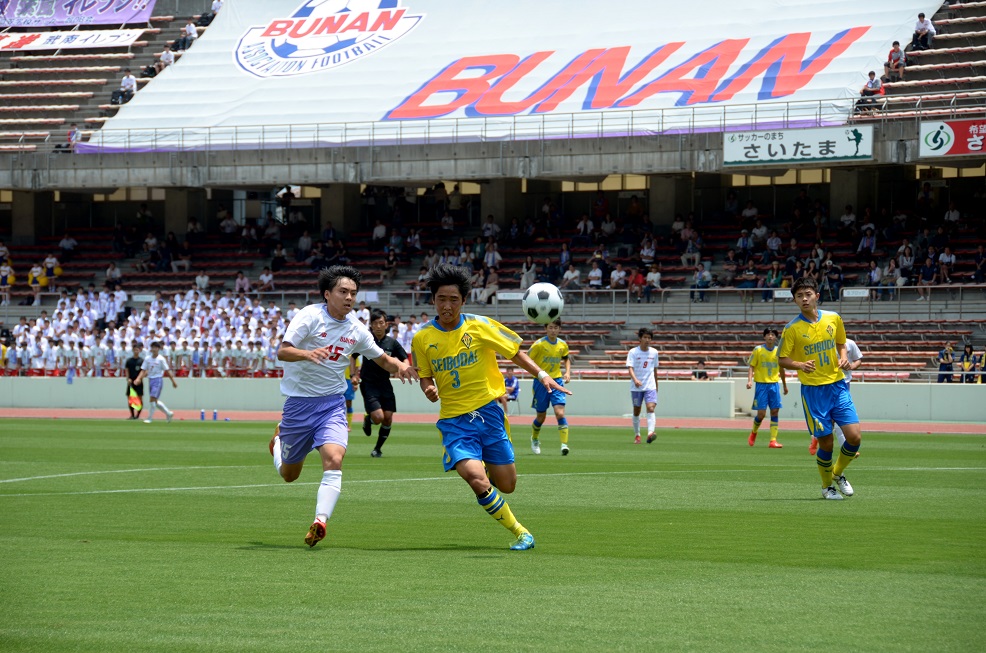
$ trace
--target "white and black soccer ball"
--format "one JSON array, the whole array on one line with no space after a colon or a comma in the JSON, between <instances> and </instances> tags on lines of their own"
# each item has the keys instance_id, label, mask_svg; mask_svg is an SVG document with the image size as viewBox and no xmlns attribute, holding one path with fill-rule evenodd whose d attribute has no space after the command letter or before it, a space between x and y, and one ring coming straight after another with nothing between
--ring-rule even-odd
<instances>
[{"instance_id":1,"label":"white and black soccer ball","mask_svg":"<svg viewBox=\"0 0 986 653\"><path fill-rule=\"evenodd\" d=\"M522 300L522 306L525 316L534 322L541 324L549 324L561 316L564 306L564 300L561 292L555 285L548 283L536 283L526 290Z\"/></svg>"}]
</instances>

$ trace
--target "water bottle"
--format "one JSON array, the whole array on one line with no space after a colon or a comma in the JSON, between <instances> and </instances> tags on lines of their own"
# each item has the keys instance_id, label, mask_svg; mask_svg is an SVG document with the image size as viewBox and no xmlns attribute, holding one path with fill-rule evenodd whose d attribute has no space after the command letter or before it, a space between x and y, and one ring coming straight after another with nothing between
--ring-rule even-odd
<instances>
[{"instance_id":1,"label":"water bottle","mask_svg":"<svg viewBox=\"0 0 986 653\"><path fill-rule=\"evenodd\" d=\"M217 410L213 410L212 417L213 421L217 421L218 417L218 413Z\"/></svg>"},{"instance_id":2,"label":"water bottle","mask_svg":"<svg viewBox=\"0 0 986 653\"><path fill-rule=\"evenodd\" d=\"M203 409L201 409L200 414L200 421L205 421L205 410Z\"/></svg>"}]
</instances>

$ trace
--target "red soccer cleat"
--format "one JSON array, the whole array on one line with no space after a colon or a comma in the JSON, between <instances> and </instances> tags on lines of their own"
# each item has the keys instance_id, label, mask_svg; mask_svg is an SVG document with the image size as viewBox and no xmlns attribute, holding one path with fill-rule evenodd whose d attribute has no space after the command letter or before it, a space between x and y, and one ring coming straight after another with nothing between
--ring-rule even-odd
<instances>
[{"instance_id":1,"label":"red soccer cleat","mask_svg":"<svg viewBox=\"0 0 986 653\"><path fill-rule=\"evenodd\" d=\"M750 447L754 447L757 436L757 433L751 431L751 432L748 439L748 444Z\"/></svg>"},{"instance_id":2,"label":"red soccer cleat","mask_svg":"<svg viewBox=\"0 0 986 653\"><path fill-rule=\"evenodd\" d=\"M639 434L637 435L636 435L634 440L634 444L640 444L641 442L641 438Z\"/></svg>"},{"instance_id":3,"label":"red soccer cleat","mask_svg":"<svg viewBox=\"0 0 986 653\"><path fill-rule=\"evenodd\" d=\"M812 437L811 442L808 449L809 455L813 456L816 455L818 448L818 441L816 437Z\"/></svg>"},{"instance_id":4,"label":"red soccer cleat","mask_svg":"<svg viewBox=\"0 0 986 653\"><path fill-rule=\"evenodd\" d=\"M314 521L305 537L305 543L311 547L313 547L326 536L326 531L325 523L317 520Z\"/></svg>"},{"instance_id":5,"label":"red soccer cleat","mask_svg":"<svg viewBox=\"0 0 986 653\"><path fill-rule=\"evenodd\" d=\"M776 441L770 441L768 447L769 448L783 448L782 444Z\"/></svg>"}]
</instances>

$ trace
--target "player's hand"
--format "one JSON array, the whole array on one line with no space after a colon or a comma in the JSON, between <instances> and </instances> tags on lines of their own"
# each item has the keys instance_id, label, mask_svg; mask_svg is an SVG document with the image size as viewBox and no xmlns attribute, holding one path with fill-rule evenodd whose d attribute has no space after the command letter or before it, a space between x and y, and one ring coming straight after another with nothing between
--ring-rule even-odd
<instances>
[{"instance_id":1,"label":"player's hand","mask_svg":"<svg viewBox=\"0 0 986 653\"><path fill-rule=\"evenodd\" d=\"M424 388L424 393L426 397L432 402L438 402L439 396L437 386L431 385Z\"/></svg>"},{"instance_id":2,"label":"player's hand","mask_svg":"<svg viewBox=\"0 0 986 653\"><path fill-rule=\"evenodd\" d=\"M172 384L175 389L178 387L176 382L173 380L172 379Z\"/></svg>"},{"instance_id":3,"label":"player's hand","mask_svg":"<svg viewBox=\"0 0 986 653\"><path fill-rule=\"evenodd\" d=\"M637 388L642 387L642 382L638 380L634 380L634 383Z\"/></svg>"},{"instance_id":4,"label":"player's hand","mask_svg":"<svg viewBox=\"0 0 986 653\"><path fill-rule=\"evenodd\" d=\"M752 387L752 382L750 381L748 381L746 385L746 389L751 389Z\"/></svg>"},{"instance_id":5,"label":"player's hand","mask_svg":"<svg viewBox=\"0 0 986 653\"><path fill-rule=\"evenodd\" d=\"M571 375L567 372L563 377L563 381L566 385L570 383L571 379Z\"/></svg>"},{"instance_id":6,"label":"player's hand","mask_svg":"<svg viewBox=\"0 0 986 653\"><path fill-rule=\"evenodd\" d=\"M324 360L334 353L333 349L330 345L325 347L319 348L312 350L301 350L308 352L304 355L312 362L319 364Z\"/></svg>"},{"instance_id":7,"label":"player's hand","mask_svg":"<svg viewBox=\"0 0 986 653\"><path fill-rule=\"evenodd\" d=\"M802 371L808 374L814 372L816 367L814 359L810 359L802 363L801 367L801 371Z\"/></svg>"},{"instance_id":8,"label":"player's hand","mask_svg":"<svg viewBox=\"0 0 986 653\"><path fill-rule=\"evenodd\" d=\"M839 361L839 368L845 370L850 369L851 365L851 364L848 359L849 358L840 358Z\"/></svg>"},{"instance_id":9,"label":"player's hand","mask_svg":"<svg viewBox=\"0 0 986 653\"><path fill-rule=\"evenodd\" d=\"M787 386L784 386L783 389L783 394L786 395L788 394L788 390Z\"/></svg>"},{"instance_id":10,"label":"player's hand","mask_svg":"<svg viewBox=\"0 0 986 653\"><path fill-rule=\"evenodd\" d=\"M397 378L400 378L402 383L414 381L419 381L418 369L405 362L398 364ZM437 389L436 391L436 398L437 396Z\"/></svg>"},{"instance_id":11,"label":"player's hand","mask_svg":"<svg viewBox=\"0 0 986 653\"><path fill-rule=\"evenodd\" d=\"M571 395L572 393L570 390L559 384L555 380L550 377L547 377L542 380L542 383L548 391L559 391L567 395Z\"/></svg>"}]
</instances>

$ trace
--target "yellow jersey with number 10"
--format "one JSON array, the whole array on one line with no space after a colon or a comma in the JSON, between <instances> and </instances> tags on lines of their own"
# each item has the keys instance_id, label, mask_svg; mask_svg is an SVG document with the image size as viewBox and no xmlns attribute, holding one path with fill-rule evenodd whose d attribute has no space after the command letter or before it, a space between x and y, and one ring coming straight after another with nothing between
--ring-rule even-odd
<instances>
[{"instance_id":1,"label":"yellow jersey with number 10","mask_svg":"<svg viewBox=\"0 0 986 653\"><path fill-rule=\"evenodd\" d=\"M797 362L815 361L815 371L808 373L798 370L798 378L803 385L816 386L832 384L844 379L844 372L839 366L839 358L836 346L845 344L846 336L843 321L836 312L818 310L818 319L813 323L800 315L786 325L782 334L778 357L788 357Z\"/></svg>"}]
</instances>

